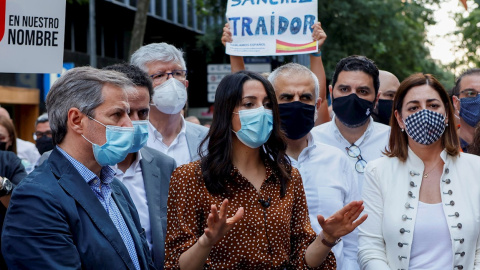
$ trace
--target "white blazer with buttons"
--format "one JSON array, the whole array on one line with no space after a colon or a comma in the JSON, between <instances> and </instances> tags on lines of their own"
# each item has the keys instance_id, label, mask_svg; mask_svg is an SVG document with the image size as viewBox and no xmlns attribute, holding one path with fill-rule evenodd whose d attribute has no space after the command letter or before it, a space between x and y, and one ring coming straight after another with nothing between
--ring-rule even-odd
<instances>
[{"instance_id":1,"label":"white blazer with buttons","mask_svg":"<svg viewBox=\"0 0 480 270\"><path fill-rule=\"evenodd\" d=\"M409 148L407 162L402 162L396 158L385 157L369 162L366 168L362 197L368 218L359 228L359 247L358 258L361 269L370 270L405 269L409 268L411 246L418 205L419 192L422 182L422 174L424 170L424 163ZM449 156L444 149L440 156L445 163L441 177L440 188L443 209L449 229L452 246L452 253L444 255L452 256L453 262L451 269L480 269L480 157L463 153L456 157Z\"/></svg>"}]
</instances>

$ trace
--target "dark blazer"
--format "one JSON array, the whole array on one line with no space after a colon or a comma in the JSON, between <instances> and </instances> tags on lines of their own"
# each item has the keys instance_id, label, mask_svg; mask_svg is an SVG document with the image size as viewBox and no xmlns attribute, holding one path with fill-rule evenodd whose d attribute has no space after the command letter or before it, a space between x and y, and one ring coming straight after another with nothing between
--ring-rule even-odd
<instances>
[{"instance_id":1,"label":"dark blazer","mask_svg":"<svg viewBox=\"0 0 480 270\"><path fill-rule=\"evenodd\" d=\"M140 150L142 157L140 161L148 205L153 247L152 248L152 255L155 266L158 269L163 269L165 252L165 241L167 221L167 201L170 177L176 166L174 159L158 151L148 147L145 147Z\"/></svg>"},{"instance_id":2,"label":"dark blazer","mask_svg":"<svg viewBox=\"0 0 480 270\"><path fill-rule=\"evenodd\" d=\"M91 189L71 163L55 148L52 152L48 160L23 180L15 189L12 196L5 220L2 238L2 252L9 268L14 269L135 269L126 247L118 231L107 213ZM115 178L111 184L112 196L120 211L133 238L141 269L154 269L136 209L125 186Z\"/></svg>"},{"instance_id":3,"label":"dark blazer","mask_svg":"<svg viewBox=\"0 0 480 270\"><path fill-rule=\"evenodd\" d=\"M21 162L21 160L13 152L7 151L0 151L0 177L5 177L9 179L14 185L19 184L21 180L27 176L24 167ZM4 205L0 203L0 235L3 227L4 218L7 210ZM0 269L7 269L6 264L2 255L0 253ZM1 250L1 243L0 248Z\"/></svg>"}]
</instances>

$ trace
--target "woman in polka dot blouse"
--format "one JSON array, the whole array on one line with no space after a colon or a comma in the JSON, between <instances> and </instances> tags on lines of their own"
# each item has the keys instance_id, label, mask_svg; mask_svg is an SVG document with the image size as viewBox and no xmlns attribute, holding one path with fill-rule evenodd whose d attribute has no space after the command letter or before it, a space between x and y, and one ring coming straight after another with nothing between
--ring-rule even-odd
<instances>
[{"instance_id":1,"label":"woman in polka dot blouse","mask_svg":"<svg viewBox=\"0 0 480 270\"><path fill-rule=\"evenodd\" d=\"M336 269L335 257L330 250L338 241L365 220L366 216L357 219L364 208L361 201L351 203L327 219L319 215L318 220L324 231L317 237L311 227L301 178L297 170L291 167L290 162L285 153L286 145L280 126L278 106L273 88L268 81L256 73L242 71L225 77L220 83L216 93L212 126L204 143L208 145L208 153L202 153L202 159L177 168L171 178L168 203L165 269Z\"/></svg>"}]
</instances>

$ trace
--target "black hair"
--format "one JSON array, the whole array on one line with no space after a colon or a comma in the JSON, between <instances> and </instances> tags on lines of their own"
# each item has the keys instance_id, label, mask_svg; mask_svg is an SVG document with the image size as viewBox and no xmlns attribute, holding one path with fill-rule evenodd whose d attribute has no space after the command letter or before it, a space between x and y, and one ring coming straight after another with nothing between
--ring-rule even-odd
<instances>
[{"instance_id":1,"label":"black hair","mask_svg":"<svg viewBox=\"0 0 480 270\"><path fill-rule=\"evenodd\" d=\"M221 81L216 91L212 124L209 130L207 137L203 140L199 149L203 149L203 145L208 143L207 153L199 152L201 159L201 168L204 182L208 191L213 194L229 194L230 192L227 187L229 183L235 185L235 176L231 175L233 167L232 160L233 155L232 136L234 136L232 130L232 115L235 107L241 104L244 83L250 80L259 81L264 87L272 105L273 119L273 127L272 132L268 140L260 149L260 154L262 159L267 161L279 180L281 185L280 196L285 196L287 184L291 177L291 164L289 159L286 155L286 150L287 146L284 133L280 130L280 119L278 109L278 105L273 87L269 81L257 73L246 71L241 71L236 73L225 76Z\"/></svg>"},{"instance_id":2,"label":"black hair","mask_svg":"<svg viewBox=\"0 0 480 270\"><path fill-rule=\"evenodd\" d=\"M374 87L376 96L378 93L380 83L379 80L379 71L377 67L372 60L364 56L353 55L342 59L337 63L333 76L332 81L332 88L334 87L337 81L339 73L343 71L361 71L369 75L373 80Z\"/></svg>"},{"instance_id":3,"label":"black hair","mask_svg":"<svg viewBox=\"0 0 480 270\"><path fill-rule=\"evenodd\" d=\"M460 88L461 80L466 76L476 74L480 75L480 68L473 68L465 71L458 77L452 90L452 95L454 95L458 97L460 93Z\"/></svg>"},{"instance_id":4,"label":"black hair","mask_svg":"<svg viewBox=\"0 0 480 270\"><path fill-rule=\"evenodd\" d=\"M136 86L145 87L148 89L149 96L151 102L153 94L153 89L152 82L150 78L147 73L140 69L139 67L125 63L120 63L122 64L116 64L108 66L103 68L105 70L111 70L115 71L120 72L126 75Z\"/></svg>"}]
</instances>

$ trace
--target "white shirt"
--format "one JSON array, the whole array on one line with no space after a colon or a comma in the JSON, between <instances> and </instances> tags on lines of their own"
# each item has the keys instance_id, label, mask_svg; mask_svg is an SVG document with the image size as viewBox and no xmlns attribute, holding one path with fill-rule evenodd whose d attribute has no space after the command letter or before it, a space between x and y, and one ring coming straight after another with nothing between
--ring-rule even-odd
<instances>
[{"instance_id":1,"label":"white shirt","mask_svg":"<svg viewBox=\"0 0 480 270\"><path fill-rule=\"evenodd\" d=\"M181 165L186 164L193 161L190 154L186 137L186 125L184 119L182 115L182 126L181 130L177 136L172 143L168 146L163 143L163 137L161 133L157 131L155 127L149 122L149 128L148 130L149 134L147 142L147 146L163 153L175 159L177 167Z\"/></svg>"},{"instance_id":2,"label":"white shirt","mask_svg":"<svg viewBox=\"0 0 480 270\"><path fill-rule=\"evenodd\" d=\"M17 148L17 156L21 159L27 173L29 173L34 170L34 166L37 162L37 161L40 157L40 155L37 148L36 149L36 145L30 142L17 138L16 140Z\"/></svg>"},{"instance_id":3,"label":"white shirt","mask_svg":"<svg viewBox=\"0 0 480 270\"><path fill-rule=\"evenodd\" d=\"M349 161L342 152L334 147L320 143L315 144L311 135L309 133L308 138L308 145L300 154L297 161L290 156L291 164L298 169L302 178L306 195L310 221L313 229L317 234L322 230L317 219L317 215L320 214L327 218L353 200L360 200L360 194L356 182L355 175L349 168ZM343 238L332 250L334 252L337 262L337 269L342 270L352 270L359 269L357 261L358 231L357 229Z\"/></svg>"},{"instance_id":4,"label":"white shirt","mask_svg":"<svg viewBox=\"0 0 480 270\"><path fill-rule=\"evenodd\" d=\"M142 158L140 151L138 151L135 161L131 165L124 173L119 169L117 165L111 167L115 170L116 174L116 178L120 180L127 188L134 203L140 218L141 225L145 230L148 245L151 250L152 246L152 242L150 222L147 198L143 179L142 170L140 165L140 161Z\"/></svg>"},{"instance_id":5,"label":"white shirt","mask_svg":"<svg viewBox=\"0 0 480 270\"><path fill-rule=\"evenodd\" d=\"M360 148L362 158L368 163L368 162L384 156L382 153L388 145L390 130L390 126L379 123L373 121L371 117L366 131L364 133L354 144ZM349 156L345 148L352 145L341 134L335 122L336 117L334 115L333 120L313 128L311 132L315 142L327 144L335 147L339 149L347 156L350 163L350 167L357 176L357 180L361 192L364 179L364 173L356 172L355 165L358 160L359 159Z\"/></svg>"},{"instance_id":6,"label":"white shirt","mask_svg":"<svg viewBox=\"0 0 480 270\"><path fill-rule=\"evenodd\" d=\"M429 204L418 201L418 207L417 218L415 222L412 245L410 257L411 257L409 267L410 270L432 269L449 269L453 264L452 256L447 256L451 254L452 246L450 239L450 233L443 209L442 203L433 204Z\"/></svg>"}]
</instances>

